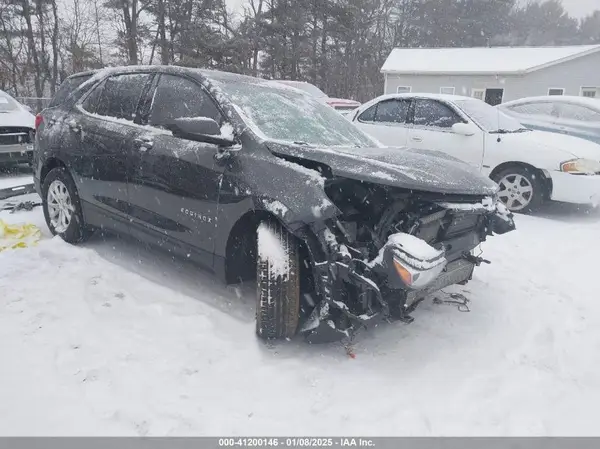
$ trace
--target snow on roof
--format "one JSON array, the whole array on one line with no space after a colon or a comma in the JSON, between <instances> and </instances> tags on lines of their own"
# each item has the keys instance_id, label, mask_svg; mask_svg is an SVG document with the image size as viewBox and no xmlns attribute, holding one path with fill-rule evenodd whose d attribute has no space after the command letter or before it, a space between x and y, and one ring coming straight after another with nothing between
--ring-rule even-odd
<instances>
[{"instance_id":1,"label":"snow on roof","mask_svg":"<svg viewBox=\"0 0 600 449\"><path fill-rule=\"evenodd\" d=\"M549 47L489 47L461 48L394 48L381 69L381 73L414 74L523 74L600 51L600 45L583 45L579 46Z\"/></svg>"},{"instance_id":2,"label":"snow on roof","mask_svg":"<svg viewBox=\"0 0 600 449\"><path fill-rule=\"evenodd\" d=\"M511 101L505 102L498 106L504 107L512 105L534 102L547 102L562 103L575 104L593 108L591 109L600 110L600 99L596 98L592 98L577 96L557 95L555 96L537 96L527 97Z\"/></svg>"}]
</instances>

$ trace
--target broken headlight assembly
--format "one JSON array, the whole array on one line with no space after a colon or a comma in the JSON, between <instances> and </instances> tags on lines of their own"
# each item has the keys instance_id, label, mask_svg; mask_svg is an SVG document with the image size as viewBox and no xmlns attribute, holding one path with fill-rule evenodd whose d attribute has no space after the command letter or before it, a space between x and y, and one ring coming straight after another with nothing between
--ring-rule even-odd
<instances>
[{"instance_id":1,"label":"broken headlight assembly","mask_svg":"<svg viewBox=\"0 0 600 449\"><path fill-rule=\"evenodd\" d=\"M405 233L398 233L391 235L382 250L381 266L387 273L387 283L390 288L398 289L419 290L424 289L439 277L447 265L444 250L436 249L421 239Z\"/></svg>"}]
</instances>

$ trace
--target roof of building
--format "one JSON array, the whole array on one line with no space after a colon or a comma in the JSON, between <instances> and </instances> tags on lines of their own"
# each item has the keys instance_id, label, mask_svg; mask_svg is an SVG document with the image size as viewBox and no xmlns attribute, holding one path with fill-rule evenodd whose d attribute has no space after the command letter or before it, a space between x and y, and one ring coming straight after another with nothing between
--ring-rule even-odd
<instances>
[{"instance_id":1,"label":"roof of building","mask_svg":"<svg viewBox=\"0 0 600 449\"><path fill-rule=\"evenodd\" d=\"M394 48L381 69L381 73L407 74L524 74L594 53L600 51L600 45L583 45L579 46L547 47L485 47L463 48Z\"/></svg>"}]
</instances>

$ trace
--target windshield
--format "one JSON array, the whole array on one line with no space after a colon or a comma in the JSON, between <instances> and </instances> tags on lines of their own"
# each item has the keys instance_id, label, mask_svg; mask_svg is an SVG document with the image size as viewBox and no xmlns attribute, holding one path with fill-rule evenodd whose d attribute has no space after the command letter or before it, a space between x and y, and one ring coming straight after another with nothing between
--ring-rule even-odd
<instances>
[{"instance_id":1,"label":"windshield","mask_svg":"<svg viewBox=\"0 0 600 449\"><path fill-rule=\"evenodd\" d=\"M0 93L0 113L5 112L10 112L14 111L19 109L18 108L17 103L10 97L4 93Z\"/></svg>"},{"instance_id":2,"label":"windshield","mask_svg":"<svg viewBox=\"0 0 600 449\"><path fill-rule=\"evenodd\" d=\"M498 109L482 101L474 99L466 99L464 100L455 100L456 105L462 109L467 115L481 127L484 131L492 133L497 132L519 132L527 130L523 125L513 118L505 114Z\"/></svg>"},{"instance_id":3,"label":"windshield","mask_svg":"<svg viewBox=\"0 0 600 449\"><path fill-rule=\"evenodd\" d=\"M379 146L376 142L361 131L338 112L314 99L290 89L279 88L262 83L241 82L236 80L216 82L219 86L241 113L243 119L249 127L259 135L265 138L318 146L343 146L366 147Z\"/></svg>"}]
</instances>

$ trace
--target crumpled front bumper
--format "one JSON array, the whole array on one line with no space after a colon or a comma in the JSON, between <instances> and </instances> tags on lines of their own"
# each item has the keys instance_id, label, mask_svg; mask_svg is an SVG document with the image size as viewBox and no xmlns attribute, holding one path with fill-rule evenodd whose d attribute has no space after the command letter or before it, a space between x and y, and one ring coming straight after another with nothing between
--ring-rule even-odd
<instances>
[{"instance_id":1,"label":"crumpled front bumper","mask_svg":"<svg viewBox=\"0 0 600 449\"><path fill-rule=\"evenodd\" d=\"M340 260L315 264L316 286L322 300L315 308L301 330L310 343L325 343L351 337L356 330L378 320L400 320L406 322L413 322L410 314L425 297L450 285L463 284L472 279L475 266L487 261L473 255L471 250L486 238L484 237L464 244L466 249L457 256L456 252L448 251L451 260L443 260L443 270L423 286L408 285L394 265L398 249L394 245L391 238L381 250L376 260L368 262L352 256L346 251L339 252L344 256ZM487 235L506 233L516 229L511 214L502 208L494 213L489 213L486 217L487 222L485 227ZM422 273L434 268L438 265L428 267L425 260L417 260L412 267L420 267ZM348 302L348 285L355 290L355 303ZM464 238L469 242L470 236ZM413 273L420 271L416 268Z\"/></svg>"}]
</instances>

